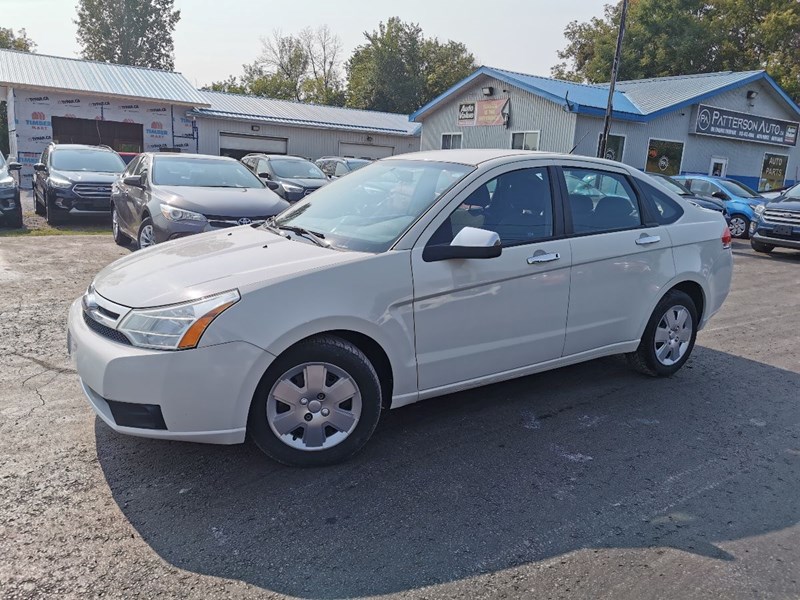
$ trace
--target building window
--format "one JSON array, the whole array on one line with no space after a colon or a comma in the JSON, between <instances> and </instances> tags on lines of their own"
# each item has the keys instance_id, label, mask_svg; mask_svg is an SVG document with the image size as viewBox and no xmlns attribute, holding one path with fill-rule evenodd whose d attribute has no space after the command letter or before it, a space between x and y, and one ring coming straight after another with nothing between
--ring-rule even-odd
<instances>
[{"instance_id":1,"label":"building window","mask_svg":"<svg viewBox=\"0 0 800 600\"><path fill-rule=\"evenodd\" d=\"M540 131L530 131L528 132L518 132L512 133L511 146L512 149L521 150L539 150Z\"/></svg>"},{"instance_id":2,"label":"building window","mask_svg":"<svg viewBox=\"0 0 800 600\"><path fill-rule=\"evenodd\" d=\"M785 155L766 153L762 166L761 176L759 183L759 191L768 191L780 188L784 186L789 158L789 156Z\"/></svg>"},{"instance_id":3,"label":"building window","mask_svg":"<svg viewBox=\"0 0 800 600\"><path fill-rule=\"evenodd\" d=\"M624 154L625 136L609 134L604 158L615 161L622 162ZM598 139L598 147L597 154L599 157L600 145L602 138L602 133L600 133Z\"/></svg>"},{"instance_id":4,"label":"building window","mask_svg":"<svg viewBox=\"0 0 800 600\"><path fill-rule=\"evenodd\" d=\"M682 157L685 143L667 140L649 139L648 149L645 172L659 173L670 176L679 175L681 171Z\"/></svg>"},{"instance_id":5,"label":"building window","mask_svg":"<svg viewBox=\"0 0 800 600\"><path fill-rule=\"evenodd\" d=\"M462 134L458 133L446 133L442 134L441 149L460 149L462 146Z\"/></svg>"}]
</instances>

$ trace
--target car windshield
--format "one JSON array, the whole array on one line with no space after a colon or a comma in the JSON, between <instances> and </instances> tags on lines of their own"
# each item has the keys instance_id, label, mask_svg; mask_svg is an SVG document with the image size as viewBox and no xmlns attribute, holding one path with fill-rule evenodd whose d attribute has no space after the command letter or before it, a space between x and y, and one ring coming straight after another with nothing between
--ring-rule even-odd
<instances>
[{"instance_id":1,"label":"car windshield","mask_svg":"<svg viewBox=\"0 0 800 600\"><path fill-rule=\"evenodd\" d=\"M404 232L448 190L470 172L474 168L465 165L422 161L390 160L375 163L337 180L315 192L280 215L274 224L304 228L322 236L335 248L367 252L383 252L389 249Z\"/></svg>"},{"instance_id":2,"label":"car windshield","mask_svg":"<svg viewBox=\"0 0 800 600\"><path fill-rule=\"evenodd\" d=\"M300 160L278 159L271 159L269 163L277 177L285 178L322 179L327 179L327 176L314 164L308 161Z\"/></svg>"},{"instance_id":3,"label":"car windshield","mask_svg":"<svg viewBox=\"0 0 800 600\"><path fill-rule=\"evenodd\" d=\"M760 194L759 194L748 187L738 182L729 180L721 180L717 182L731 194L737 196L747 198L761 198Z\"/></svg>"},{"instance_id":4,"label":"car windshield","mask_svg":"<svg viewBox=\"0 0 800 600\"><path fill-rule=\"evenodd\" d=\"M153 183L157 185L199 187L242 188L263 188L264 184L250 171L239 162L231 159L210 158L199 158L163 157L155 156L153 162L152 175Z\"/></svg>"},{"instance_id":5,"label":"car windshield","mask_svg":"<svg viewBox=\"0 0 800 600\"><path fill-rule=\"evenodd\" d=\"M1 152L0 154L0 168L4 167L6 163L5 164L5 160Z\"/></svg>"},{"instance_id":6,"label":"car windshield","mask_svg":"<svg viewBox=\"0 0 800 600\"><path fill-rule=\"evenodd\" d=\"M658 176L654 176L658 183L665 187L671 191L679 195L684 196L693 195L691 191L687 188L681 184L667 177Z\"/></svg>"},{"instance_id":7,"label":"car windshield","mask_svg":"<svg viewBox=\"0 0 800 600\"><path fill-rule=\"evenodd\" d=\"M800 199L800 183L783 192L784 200L796 200Z\"/></svg>"},{"instance_id":8,"label":"car windshield","mask_svg":"<svg viewBox=\"0 0 800 600\"><path fill-rule=\"evenodd\" d=\"M114 173L120 173L124 171L126 166L124 162L117 153L105 150L85 149L57 149L51 153L51 165L53 169L64 171L80 171Z\"/></svg>"},{"instance_id":9,"label":"car windshield","mask_svg":"<svg viewBox=\"0 0 800 600\"><path fill-rule=\"evenodd\" d=\"M348 159L347 163L351 170L354 171L369 165L372 161L361 159Z\"/></svg>"}]
</instances>

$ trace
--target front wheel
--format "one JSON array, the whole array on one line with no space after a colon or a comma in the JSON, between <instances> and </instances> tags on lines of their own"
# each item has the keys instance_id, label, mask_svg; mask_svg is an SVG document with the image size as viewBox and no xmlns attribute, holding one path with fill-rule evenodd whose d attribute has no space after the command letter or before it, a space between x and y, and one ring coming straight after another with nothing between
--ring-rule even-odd
<instances>
[{"instance_id":1,"label":"front wheel","mask_svg":"<svg viewBox=\"0 0 800 600\"><path fill-rule=\"evenodd\" d=\"M286 351L268 369L254 394L248 420L248 433L261 450L276 461L292 466L305 467L329 465L345 460L362 448L371 436L379 420L381 409L381 387L376 371L366 355L351 343L333 336L319 336L302 342Z\"/></svg>"},{"instance_id":2,"label":"front wheel","mask_svg":"<svg viewBox=\"0 0 800 600\"><path fill-rule=\"evenodd\" d=\"M730 221L729 228L733 237L747 239L749 236L749 232L750 222L748 218L742 215L733 215Z\"/></svg>"},{"instance_id":3,"label":"front wheel","mask_svg":"<svg viewBox=\"0 0 800 600\"><path fill-rule=\"evenodd\" d=\"M761 253L771 253L776 247L773 245L761 243L751 239L751 248L755 251Z\"/></svg>"},{"instance_id":4,"label":"front wheel","mask_svg":"<svg viewBox=\"0 0 800 600\"><path fill-rule=\"evenodd\" d=\"M156 241L155 232L152 218L148 217L141 222L137 239L139 249L143 249L155 245Z\"/></svg>"},{"instance_id":5,"label":"front wheel","mask_svg":"<svg viewBox=\"0 0 800 600\"><path fill-rule=\"evenodd\" d=\"M644 374L655 377L671 376L679 370L689 358L695 343L698 325L698 315L694 302L688 294L678 290L671 290L657 305L649 320L637 350L627 355L629 362L633 368Z\"/></svg>"},{"instance_id":6,"label":"front wheel","mask_svg":"<svg viewBox=\"0 0 800 600\"><path fill-rule=\"evenodd\" d=\"M46 222L51 226L58 225L65 222L68 211L60 208L55 204L55 200L51 197L45 196L46 202Z\"/></svg>"},{"instance_id":7,"label":"front wheel","mask_svg":"<svg viewBox=\"0 0 800 600\"><path fill-rule=\"evenodd\" d=\"M14 214L9 220L9 226L14 229L19 229L23 228L23 214L21 204L17 210Z\"/></svg>"},{"instance_id":8,"label":"front wheel","mask_svg":"<svg viewBox=\"0 0 800 600\"><path fill-rule=\"evenodd\" d=\"M112 232L115 243L121 246L127 246L131 243L132 239L120 230L119 221L118 213L113 203L111 207L112 228Z\"/></svg>"},{"instance_id":9,"label":"front wheel","mask_svg":"<svg viewBox=\"0 0 800 600\"><path fill-rule=\"evenodd\" d=\"M45 216L46 210L42 204L37 198L35 189L33 193L33 198L34 210L35 214L41 216Z\"/></svg>"}]
</instances>

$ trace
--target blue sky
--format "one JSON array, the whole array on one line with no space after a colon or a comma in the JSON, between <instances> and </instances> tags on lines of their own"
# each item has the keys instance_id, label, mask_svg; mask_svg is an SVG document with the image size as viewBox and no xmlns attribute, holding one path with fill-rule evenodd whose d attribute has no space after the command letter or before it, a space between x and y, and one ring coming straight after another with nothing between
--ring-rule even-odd
<instances>
[{"instance_id":1,"label":"blue sky","mask_svg":"<svg viewBox=\"0 0 800 600\"><path fill-rule=\"evenodd\" d=\"M342 39L345 59L364 40L362 32L374 30L379 22L393 16L420 24L426 36L462 41L475 55L478 63L540 75L549 75L549 68L557 62L556 51L564 46L563 29L572 20L587 20L602 13L604 1L590 0L439 0L403 0L390 2L381 0L347 0L331 1L309 0L175 0L183 14L175 33L176 68L198 86L224 78L230 74L241 74L241 64L253 61L260 51L260 38L269 35L274 28L290 34L307 26L329 25ZM73 22L76 0L2 0L2 26L17 29L25 27L40 53L74 57L79 51Z\"/></svg>"}]
</instances>

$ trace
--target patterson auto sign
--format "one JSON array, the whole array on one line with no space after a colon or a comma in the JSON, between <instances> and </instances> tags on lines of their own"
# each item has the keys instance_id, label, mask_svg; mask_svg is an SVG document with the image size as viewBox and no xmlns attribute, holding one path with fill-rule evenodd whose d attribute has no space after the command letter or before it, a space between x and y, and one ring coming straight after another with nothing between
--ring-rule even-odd
<instances>
[{"instance_id":1,"label":"patterson auto sign","mask_svg":"<svg viewBox=\"0 0 800 600\"><path fill-rule=\"evenodd\" d=\"M798 130L800 123L780 120L768 117L749 114L700 104L698 109L695 133L703 135L707 135L786 146L796 146L798 137Z\"/></svg>"}]
</instances>

